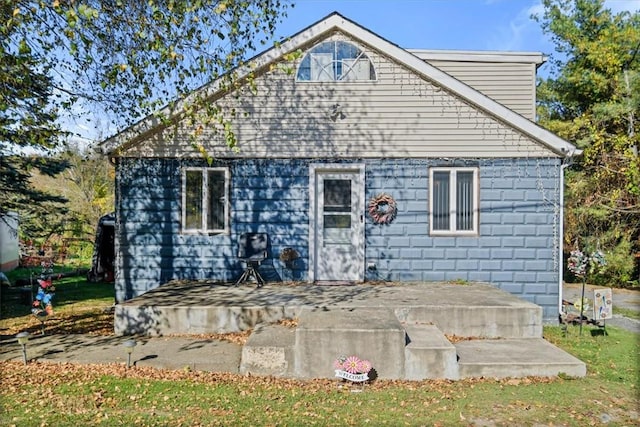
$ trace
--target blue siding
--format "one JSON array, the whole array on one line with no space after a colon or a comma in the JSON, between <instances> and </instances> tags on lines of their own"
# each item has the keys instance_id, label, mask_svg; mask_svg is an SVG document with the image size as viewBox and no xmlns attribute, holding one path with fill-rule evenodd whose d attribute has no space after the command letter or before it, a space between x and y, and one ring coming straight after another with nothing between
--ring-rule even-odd
<instances>
[{"instance_id":1,"label":"blue siding","mask_svg":"<svg viewBox=\"0 0 640 427\"><path fill-rule=\"evenodd\" d=\"M487 282L543 306L545 319L557 319L558 285L558 245L560 161L556 159L398 160L357 160L366 165L365 200L383 192L391 194L397 200L398 216L391 225L376 225L367 217L365 228L365 265L373 263L377 268L365 271L366 280L417 281L463 280ZM204 161L194 160L120 158L117 177L118 207L119 274L116 286L118 300L128 299L173 279L205 279L233 281L242 271L235 257L237 236L244 231L268 232L271 241L270 254L272 259L262 270L272 279L307 280L309 252L309 165L322 160L242 160L218 162L212 166L229 166L231 175L230 235L186 235L180 233L181 207L181 166L205 166ZM429 236L428 187L428 168L433 166L478 166L480 174L480 234L476 237ZM286 247L293 247L302 256L293 272L286 269L276 257Z\"/></svg>"},{"instance_id":2,"label":"blue siding","mask_svg":"<svg viewBox=\"0 0 640 427\"><path fill-rule=\"evenodd\" d=\"M419 281L450 280L485 281L543 306L545 319L551 321L557 319L558 289L558 253L560 164L558 159L483 159L472 161L407 160L401 168L398 161L367 161L367 199L383 191L395 196L398 206L398 220L387 226L376 225L368 221L366 233L366 262L376 264L376 270L367 270L367 280L415 280ZM428 191L428 168L433 166L478 166L480 173L480 235L476 237L429 237Z\"/></svg>"},{"instance_id":3,"label":"blue siding","mask_svg":"<svg viewBox=\"0 0 640 427\"><path fill-rule=\"evenodd\" d=\"M204 279L234 281L241 273L242 267L236 258L238 235L248 231L269 233L271 258L262 268L267 277L277 280L284 276L288 279L304 279L301 273L306 273L308 254L308 162L268 161L216 162L212 166L230 167L231 179L230 234L204 235L181 234L181 168L185 166L206 166L205 161L168 159L140 159L122 158L118 167L117 185L118 201L118 230L119 274L116 285L116 298L120 301L132 298L171 280L180 279ZM302 257L293 273L285 270L276 257L286 247L294 247Z\"/></svg>"}]
</instances>

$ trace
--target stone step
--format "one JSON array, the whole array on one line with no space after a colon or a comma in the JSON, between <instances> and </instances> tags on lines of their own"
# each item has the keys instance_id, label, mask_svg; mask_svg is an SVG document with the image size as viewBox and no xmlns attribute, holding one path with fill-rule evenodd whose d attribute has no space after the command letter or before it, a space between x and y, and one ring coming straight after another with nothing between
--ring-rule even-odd
<instances>
[{"instance_id":1,"label":"stone step","mask_svg":"<svg viewBox=\"0 0 640 427\"><path fill-rule=\"evenodd\" d=\"M563 374L575 377L582 377L586 375L586 366L583 362L553 345L542 338L532 338L530 339L511 339L477 340L460 341L455 344L458 356L458 362L460 378L480 377L497 378L537 376L542 377L551 377Z\"/></svg>"},{"instance_id":2,"label":"stone step","mask_svg":"<svg viewBox=\"0 0 640 427\"><path fill-rule=\"evenodd\" d=\"M455 380L459 378L456 349L454 345L448 341L442 332L435 325L413 324L405 325L407 340L407 344L405 348L405 379L412 380L435 379L448 379Z\"/></svg>"},{"instance_id":3,"label":"stone step","mask_svg":"<svg viewBox=\"0 0 640 427\"><path fill-rule=\"evenodd\" d=\"M263 375L267 376L284 377L291 377L294 373L294 357L295 329L290 327L274 324L263 324L254 329L242 349L241 360L239 370L241 374Z\"/></svg>"}]
</instances>

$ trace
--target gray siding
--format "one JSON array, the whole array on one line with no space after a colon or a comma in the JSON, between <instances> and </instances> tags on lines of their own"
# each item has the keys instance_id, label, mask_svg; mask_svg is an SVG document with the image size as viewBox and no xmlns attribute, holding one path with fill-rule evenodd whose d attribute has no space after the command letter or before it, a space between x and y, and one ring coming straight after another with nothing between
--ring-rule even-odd
<instances>
[{"instance_id":1,"label":"gray siding","mask_svg":"<svg viewBox=\"0 0 640 427\"><path fill-rule=\"evenodd\" d=\"M252 92L246 87L215 102L227 111L235 110L238 114L233 120L233 128L238 140L239 152L229 150L215 128L206 127L194 135L195 126L184 123L153 135L122 152L127 156L156 157L197 157L201 154L192 147L194 142L203 146L208 153L217 158L266 158L289 157L293 158L326 157L374 158L503 157L556 157L553 153L541 144L520 133L433 83L371 49L363 47L376 68L377 80L372 82L296 82L290 65L279 65L259 73L255 80L256 92ZM501 99L524 97L508 83ZM343 116L333 120L328 116L333 105L339 105ZM532 85L530 79L521 86ZM487 80L486 85L495 85Z\"/></svg>"},{"instance_id":2,"label":"gray siding","mask_svg":"<svg viewBox=\"0 0 640 427\"><path fill-rule=\"evenodd\" d=\"M536 64L518 63L476 62L429 60L427 62L437 67L507 107L529 119L535 121Z\"/></svg>"},{"instance_id":3,"label":"gray siding","mask_svg":"<svg viewBox=\"0 0 640 427\"><path fill-rule=\"evenodd\" d=\"M399 215L391 225L375 225L367 215L365 230L365 264L374 263L377 269L365 271L367 280L430 281L485 281L542 306L546 321L556 320L558 302L559 160L546 158L504 159L460 159L453 161L433 159L358 159L366 168L365 194L366 200L383 191L392 195L397 201ZM168 281L176 279L203 279L231 281L241 273L241 267L235 257L237 236L244 231L269 232L271 260L262 271L272 280L306 280L309 256L309 163L336 162L335 158L311 159L233 160L214 164L231 167L231 234L209 235L186 235L180 233L180 166L206 164L201 160L120 158L118 166L117 184L118 200L116 297L120 301L139 295ZM453 166L478 166L480 173L480 234L475 237L433 237L429 235L428 190L428 167ZM294 271L285 270L276 256L286 247L294 247L302 256Z\"/></svg>"}]
</instances>

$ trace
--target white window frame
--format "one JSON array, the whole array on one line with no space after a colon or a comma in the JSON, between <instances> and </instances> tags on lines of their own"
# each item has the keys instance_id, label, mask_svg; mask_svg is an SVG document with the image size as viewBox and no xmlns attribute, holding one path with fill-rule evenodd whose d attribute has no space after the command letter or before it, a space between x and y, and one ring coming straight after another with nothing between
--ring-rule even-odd
<instances>
[{"instance_id":1,"label":"white window frame","mask_svg":"<svg viewBox=\"0 0 640 427\"><path fill-rule=\"evenodd\" d=\"M298 64L296 72L296 82L308 83L321 82L349 82L353 83L366 82L375 82L378 78L378 73L373 62L365 50L353 42L345 40L325 40L310 49ZM348 44L353 48L357 49L359 53L355 57L341 58L338 54L338 43ZM309 62L309 79L300 79L300 71L303 64L308 58ZM318 52L314 50L319 46L328 43L333 43L333 52ZM364 75L364 65L368 65L368 76ZM340 65L341 73L336 72Z\"/></svg>"},{"instance_id":2,"label":"white window frame","mask_svg":"<svg viewBox=\"0 0 640 427\"><path fill-rule=\"evenodd\" d=\"M229 234L229 218L230 200L229 196L230 186L230 173L229 168L223 167L185 167L182 171L182 193L181 198L182 202L181 215L181 221L182 233L187 234ZM187 191L186 187L187 183L187 172L196 171L202 174L203 183L202 188L202 199L203 203L202 210L202 222L200 228L186 228L186 203ZM208 181L210 172L224 172L224 228L220 229L208 229L209 205L209 185Z\"/></svg>"},{"instance_id":3,"label":"white window frame","mask_svg":"<svg viewBox=\"0 0 640 427\"><path fill-rule=\"evenodd\" d=\"M309 53L310 59L310 81L335 81L335 69L334 65L333 54L329 53Z\"/></svg>"},{"instance_id":4,"label":"white window frame","mask_svg":"<svg viewBox=\"0 0 640 427\"><path fill-rule=\"evenodd\" d=\"M429 169L429 229L430 235L439 236L477 236L479 232L479 172L477 167L434 167ZM457 212L457 172L473 172L473 178L472 189L473 187L472 230L457 230L456 216ZM434 172L449 172L449 229L445 230L438 230L434 229Z\"/></svg>"}]
</instances>

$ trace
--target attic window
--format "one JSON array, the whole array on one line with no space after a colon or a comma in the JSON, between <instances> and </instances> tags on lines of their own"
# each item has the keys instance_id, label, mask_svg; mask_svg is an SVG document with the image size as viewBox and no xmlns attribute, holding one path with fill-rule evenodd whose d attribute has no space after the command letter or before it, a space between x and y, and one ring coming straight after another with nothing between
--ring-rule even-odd
<instances>
[{"instance_id":1,"label":"attic window","mask_svg":"<svg viewBox=\"0 0 640 427\"><path fill-rule=\"evenodd\" d=\"M301 62L296 76L297 81L368 81L375 80L376 76L374 67L369 58L360 48L350 43L342 41L331 41L321 43L310 50L305 56Z\"/></svg>"}]
</instances>

